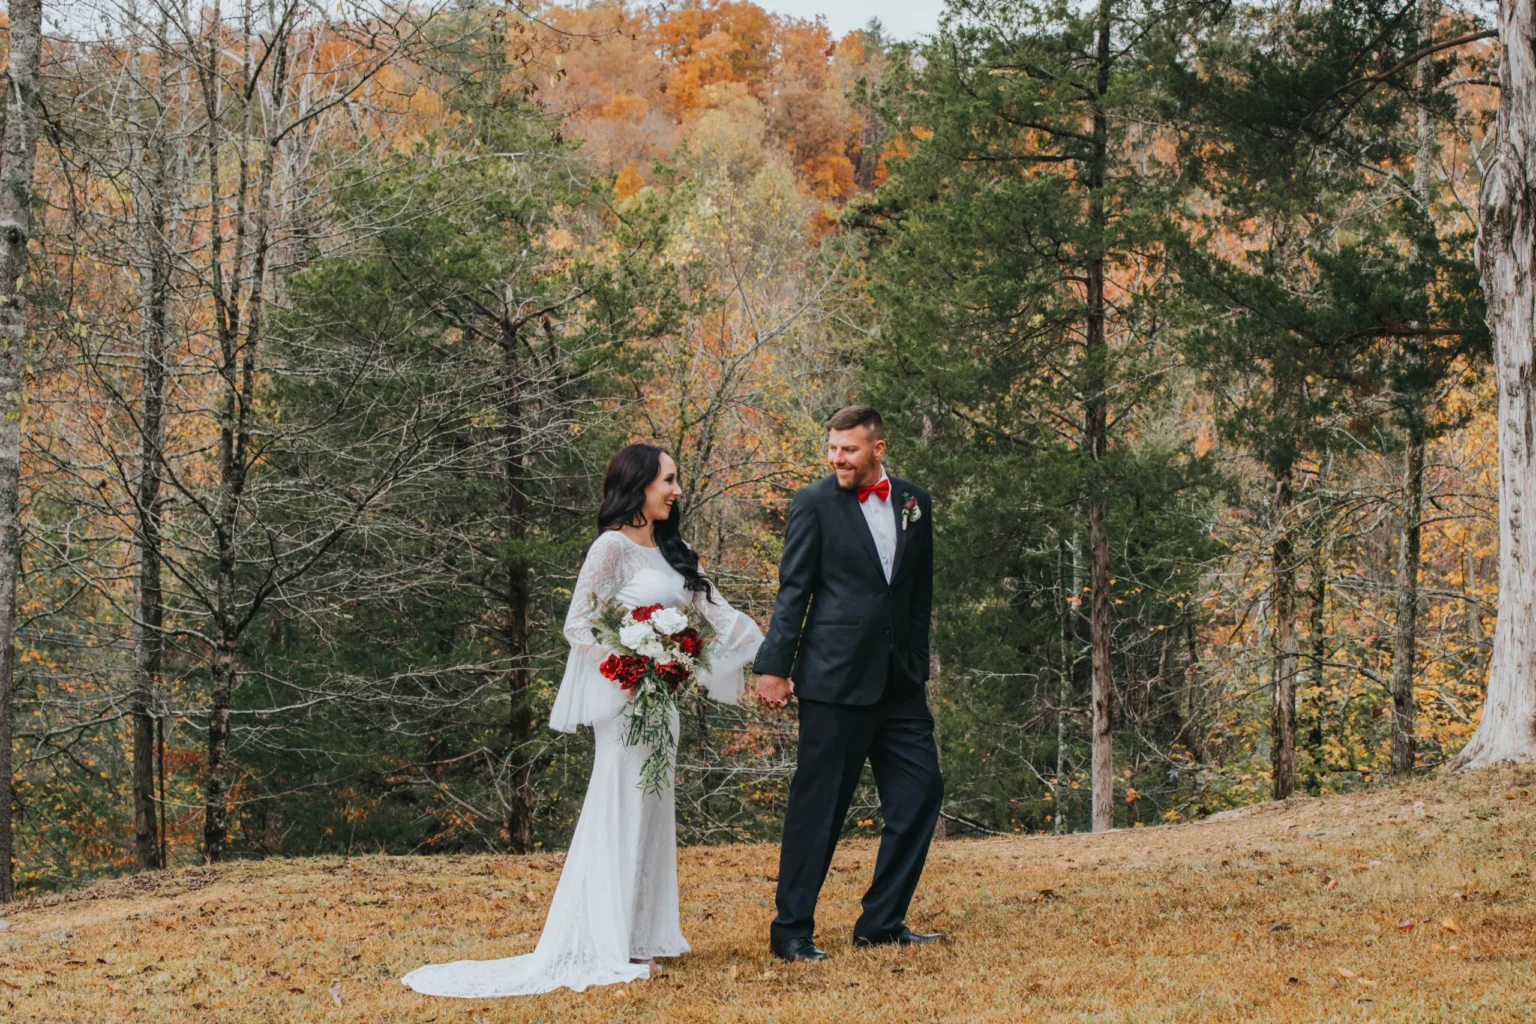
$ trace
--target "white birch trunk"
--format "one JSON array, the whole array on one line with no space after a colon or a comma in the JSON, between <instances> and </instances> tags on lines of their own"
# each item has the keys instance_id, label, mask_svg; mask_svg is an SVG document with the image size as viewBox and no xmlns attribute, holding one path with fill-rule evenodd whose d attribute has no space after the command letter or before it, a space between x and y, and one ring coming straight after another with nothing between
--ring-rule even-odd
<instances>
[{"instance_id":1,"label":"white birch trunk","mask_svg":"<svg viewBox=\"0 0 1536 1024\"><path fill-rule=\"evenodd\" d=\"M1477 256L1493 339L1498 398L1500 549L1497 618L1483 714L1474 736L1453 764L1458 767L1476 767L1536 757L1536 207L1536 4L1528 0L1501 0L1497 25L1502 46L1499 74L1501 88L1494 145L1481 192Z\"/></svg>"}]
</instances>

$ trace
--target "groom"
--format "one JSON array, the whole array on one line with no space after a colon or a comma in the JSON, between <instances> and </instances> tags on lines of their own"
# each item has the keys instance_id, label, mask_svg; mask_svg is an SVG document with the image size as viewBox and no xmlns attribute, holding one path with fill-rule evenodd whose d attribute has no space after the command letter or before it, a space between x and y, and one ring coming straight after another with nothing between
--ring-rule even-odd
<instances>
[{"instance_id":1,"label":"groom","mask_svg":"<svg viewBox=\"0 0 1536 1024\"><path fill-rule=\"evenodd\" d=\"M885 824L873 877L853 932L856 946L937 942L943 935L912 932L904 919L925 861L940 808L943 788L925 686L928 676L933 557L929 495L921 488L883 473L883 420L873 408L856 404L829 419L828 459L834 474L795 492L789 512L772 623L754 662L759 696L776 707L798 697L799 741L784 827L771 948L785 960L822 960L827 956L813 941L815 906L866 759L871 764Z\"/></svg>"}]
</instances>

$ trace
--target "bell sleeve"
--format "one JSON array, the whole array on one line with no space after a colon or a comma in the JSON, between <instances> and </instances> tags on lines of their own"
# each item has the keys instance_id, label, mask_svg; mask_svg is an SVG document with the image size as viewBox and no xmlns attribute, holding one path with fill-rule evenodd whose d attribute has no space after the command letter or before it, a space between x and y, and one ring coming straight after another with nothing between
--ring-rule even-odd
<instances>
[{"instance_id":1,"label":"bell sleeve","mask_svg":"<svg viewBox=\"0 0 1536 1024\"><path fill-rule=\"evenodd\" d=\"M699 679L712 699L727 704L736 704L745 688L743 668L753 660L763 640L762 632L750 616L732 607L715 588L711 595L694 594L694 604L716 632L710 655L710 668L700 673Z\"/></svg>"},{"instance_id":2,"label":"bell sleeve","mask_svg":"<svg viewBox=\"0 0 1536 1024\"><path fill-rule=\"evenodd\" d=\"M622 691L597 670L609 653L593 635L595 604L612 600L620 591L626 579L624 539L608 532L599 536L589 550L578 576L562 632L571 646L564 675L551 712L550 727L558 731L574 732L579 725L590 725L617 714L626 703Z\"/></svg>"}]
</instances>

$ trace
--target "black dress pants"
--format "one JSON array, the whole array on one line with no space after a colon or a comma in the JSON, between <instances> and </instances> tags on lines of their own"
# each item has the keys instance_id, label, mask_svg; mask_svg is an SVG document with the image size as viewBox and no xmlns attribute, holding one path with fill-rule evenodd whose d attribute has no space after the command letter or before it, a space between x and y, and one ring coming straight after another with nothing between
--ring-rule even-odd
<instances>
[{"instance_id":1,"label":"black dress pants","mask_svg":"<svg viewBox=\"0 0 1536 1024\"><path fill-rule=\"evenodd\" d=\"M927 855L944 793L934 736L934 722L920 686L868 707L799 700L798 764L791 784L782 842L775 917L770 932L775 942L814 935L814 911L854 792L866 761L871 764L884 823L873 879L863 899L863 912L854 928L855 937L877 939L892 935L902 926Z\"/></svg>"}]
</instances>

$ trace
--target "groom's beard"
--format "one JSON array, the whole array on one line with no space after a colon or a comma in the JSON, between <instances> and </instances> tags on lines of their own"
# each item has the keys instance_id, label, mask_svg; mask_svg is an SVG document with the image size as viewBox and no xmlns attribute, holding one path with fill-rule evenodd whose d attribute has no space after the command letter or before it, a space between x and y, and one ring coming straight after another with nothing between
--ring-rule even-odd
<instances>
[{"instance_id":1,"label":"groom's beard","mask_svg":"<svg viewBox=\"0 0 1536 1024\"><path fill-rule=\"evenodd\" d=\"M873 485L879 481L882 471L881 463L876 461L871 469L865 470L856 467L846 470L836 466L832 467L837 478L839 487L845 490L852 490L860 486Z\"/></svg>"}]
</instances>

